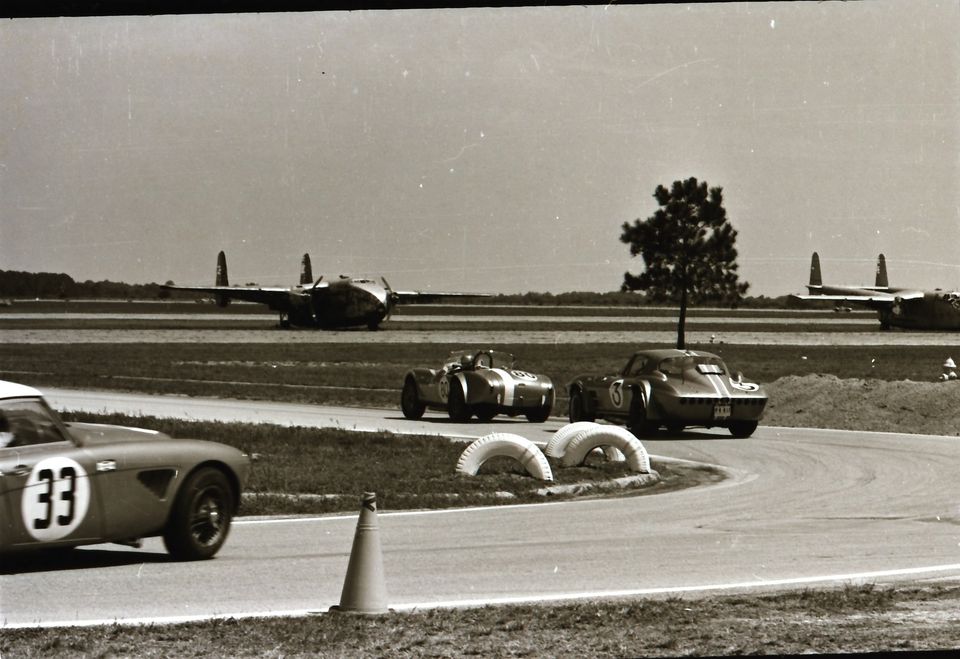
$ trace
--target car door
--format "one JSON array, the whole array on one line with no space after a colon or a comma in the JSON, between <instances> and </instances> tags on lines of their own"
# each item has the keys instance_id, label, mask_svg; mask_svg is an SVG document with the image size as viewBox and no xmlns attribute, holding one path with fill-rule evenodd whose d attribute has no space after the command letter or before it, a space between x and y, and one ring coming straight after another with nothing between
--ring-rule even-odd
<instances>
[{"instance_id":1,"label":"car door","mask_svg":"<svg viewBox=\"0 0 960 659\"><path fill-rule=\"evenodd\" d=\"M3 519L0 525L0 547L5 549L47 545L51 546L89 543L101 538L100 508L90 476L94 473L90 458L62 429L49 415L47 409L40 402L24 399L16 401L5 400L2 410L10 423L13 439L0 450L0 491Z\"/></svg>"}]
</instances>

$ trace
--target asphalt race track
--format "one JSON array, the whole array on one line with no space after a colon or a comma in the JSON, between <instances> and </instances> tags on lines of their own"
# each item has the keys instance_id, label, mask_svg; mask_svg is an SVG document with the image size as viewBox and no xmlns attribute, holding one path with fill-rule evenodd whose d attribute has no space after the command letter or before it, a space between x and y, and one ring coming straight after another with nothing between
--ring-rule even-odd
<instances>
[{"instance_id":1,"label":"asphalt race track","mask_svg":"<svg viewBox=\"0 0 960 659\"><path fill-rule=\"evenodd\" d=\"M398 611L421 607L660 593L702 594L719 590L809 587L850 582L960 578L960 484L954 475L960 454L957 438L763 427L749 440L733 440L724 432L692 432L682 437L643 441L652 455L712 463L726 468L731 477L719 484L652 496L567 503L430 512L391 513L382 499L378 521L390 605ZM111 622L177 621L214 616L280 615L324 611L339 601L357 517L239 519L221 553L212 562L170 563L158 539L149 539L141 550L106 544L69 552L67 557L6 564L0 577L0 619L6 627ZM414 424L393 411L322 408L296 405L47 390L49 399L57 408L131 411L151 414L247 420L251 410L258 420L348 427L445 432L451 427L440 414ZM455 426L460 435L481 435L492 430L517 432L542 443L563 423L558 419L539 425L519 421Z\"/></svg>"}]
</instances>

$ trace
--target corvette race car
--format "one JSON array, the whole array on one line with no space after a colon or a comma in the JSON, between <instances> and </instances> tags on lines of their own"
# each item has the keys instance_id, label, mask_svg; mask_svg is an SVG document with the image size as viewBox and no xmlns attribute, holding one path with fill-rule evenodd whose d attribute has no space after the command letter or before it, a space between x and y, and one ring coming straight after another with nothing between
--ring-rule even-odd
<instances>
[{"instance_id":1,"label":"corvette race car","mask_svg":"<svg viewBox=\"0 0 960 659\"><path fill-rule=\"evenodd\" d=\"M207 441L177 439L149 430L96 424L63 422L36 389L0 380L0 552L69 547L106 542L138 546L142 537L161 536L168 551L177 560L207 559L216 554L226 540L249 468L249 456L232 447Z\"/></svg>"},{"instance_id":2,"label":"corvette race car","mask_svg":"<svg viewBox=\"0 0 960 659\"><path fill-rule=\"evenodd\" d=\"M498 414L503 413L513 416L523 413L530 422L543 422L549 417L555 398L554 387L549 377L515 369L513 355L502 351L452 351L441 369L418 368L410 370L405 376L401 397L401 407L406 419L420 419L426 408L441 410L446 409L451 420L459 422L466 421L474 414L482 421L488 421Z\"/></svg>"},{"instance_id":3,"label":"corvette race car","mask_svg":"<svg viewBox=\"0 0 960 659\"><path fill-rule=\"evenodd\" d=\"M726 427L734 437L743 438L750 436L757 427L767 401L767 396L760 385L744 381L740 373L733 377L721 357L707 352L671 349L653 349L636 352L618 374L602 376L579 376L569 384L569 417L571 422L590 421L600 418L625 424L638 436L649 435L663 426L676 433L687 426Z\"/></svg>"}]
</instances>

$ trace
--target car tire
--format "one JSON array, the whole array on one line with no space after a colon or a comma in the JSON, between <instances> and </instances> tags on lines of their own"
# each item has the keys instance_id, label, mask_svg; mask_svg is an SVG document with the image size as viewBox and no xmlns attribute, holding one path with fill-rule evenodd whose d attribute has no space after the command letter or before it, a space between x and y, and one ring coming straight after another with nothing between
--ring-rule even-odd
<instances>
[{"instance_id":1,"label":"car tire","mask_svg":"<svg viewBox=\"0 0 960 659\"><path fill-rule=\"evenodd\" d=\"M449 418L455 422L465 422L469 420L473 413L470 407L466 403L464 393L458 379L451 379L447 403Z\"/></svg>"},{"instance_id":2,"label":"car tire","mask_svg":"<svg viewBox=\"0 0 960 659\"><path fill-rule=\"evenodd\" d=\"M595 416L588 414L586 410L586 406L582 391L578 388L571 391L568 407L568 415L571 423L584 422L591 422L595 421Z\"/></svg>"},{"instance_id":3,"label":"car tire","mask_svg":"<svg viewBox=\"0 0 960 659\"><path fill-rule=\"evenodd\" d=\"M637 437L648 437L655 434L659 427L657 423L647 419L646 407L639 391L635 391L631 404L630 411L627 425L630 431Z\"/></svg>"},{"instance_id":4,"label":"car tire","mask_svg":"<svg viewBox=\"0 0 960 659\"><path fill-rule=\"evenodd\" d=\"M528 421L532 423L542 423L548 420L552 410L552 405L545 405L527 412L525 415Z\"/></svg>"},{"instance_id":5,"label":"car tire","mask_svg":"<svg viewBox=\"0 0 960 659\"><path fill-rule=\"evenodd\" d=\"M416 383L411 377L406 380L403 387L401 395L401 409L406 419L416 420L422 418L427 406L420 400L418 389Z\"/></svg>"},{"instance_id":6,"label":"car tire","mask_svg":"<svg viewBox=\"0 0 960 659\"><path fill-rule=\"evenodd\" d=\"M758 427L758 421L750 421L738 420L729 422L728 429L731 435L736 438L749 438Z\"/></svg>"},{"instance_id":7,"label":"car tire","mask_svg":"<svg viewBox=\"0 0 960 659\"><path fill-rule=\"evenodd\" d=\"M175 560L200 560L212 558L221 548L227 537L233 517L236 498L230 481L221 470L211 467L204 467L190 474L177 495L163 536L164 546Z\"/></svg>"},{"instance_id":8,"label":"car tire","mask_svg":"<svg viewBox=\"0 0 960 659\"><path fill-rule=\"evenodd\" d=\"M496 406L492 404L485 404L481 405L476 405L475 412L478 420L482 422L489 422L497 415L498 411Z\"/></svg>"}]
</instances>

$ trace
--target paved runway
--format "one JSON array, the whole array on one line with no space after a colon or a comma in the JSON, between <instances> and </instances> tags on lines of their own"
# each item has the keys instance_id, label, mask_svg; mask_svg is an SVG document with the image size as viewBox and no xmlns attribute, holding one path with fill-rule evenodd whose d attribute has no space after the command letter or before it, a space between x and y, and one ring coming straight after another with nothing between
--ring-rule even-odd
<instances>
[{"instance_id":1,"label":"paved runway","mask_svg":"<svg viewBox=\"0 0 960 659\"><path fill-rule=\"evenodd\" d=\"M439 512L379 513L379 523L389 602L395 608L663 593L699 594L718 590L759 589L866 581L960 578L960 484L954 475L960 448L955 438L761 427L750 440L733 440L724 432L697 432L682 438L643 441L652 454L725 466L732 477L720 484L653 496ZM170 563L155 539L139 550L103 545L76 551L77 558L0 576L0 616L5 626L120 621L172 621L197 617L296 614L325 609L339 601L356 520L353 515L286 519L240 519L217 559L196 563ZM181 397L130 397L114 393L90 395L51 389L49 398L57 407L128 410L138 405L147 413L165 410L195 418L247 419L251 412L261 421L378 427L398 432L420 427L392 412L262 403L194 400ZM496 428L541 438L563 423L557 419L543 426L521 422L498 423ZM487 432L480 423L456 427L466 434ZM447 422L439 420L422 422L427 429L440 430Z\"/></svg>"}]
</instances>

